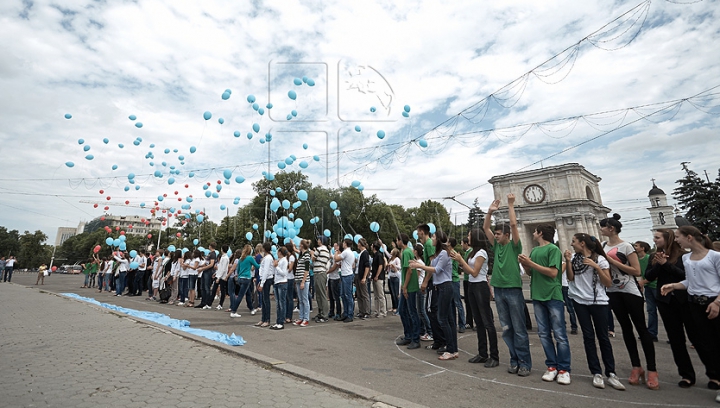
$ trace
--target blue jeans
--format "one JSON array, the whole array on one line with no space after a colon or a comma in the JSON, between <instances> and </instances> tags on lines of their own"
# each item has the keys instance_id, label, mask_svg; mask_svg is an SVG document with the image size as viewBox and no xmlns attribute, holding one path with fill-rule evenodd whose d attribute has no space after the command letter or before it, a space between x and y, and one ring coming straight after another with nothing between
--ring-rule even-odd
<instances>
[{"instance_id":1,"label":"blue jeans","mask_svg":"<svg viewBox=\"0 0 720 408\"><path fill-rule=\"evenodd\" d=\"M214 298L214 294L211 290L212 282L213 282L212 275L212 271L213 270L209 269L205 271L201 277L202 293L202 299L201 303L204 307L206 305L211 306L213 302Z\"/></svg>"},{"instance_id":2,"label":"blue jeans","mask_svg":"<svg viewBox=\"0 0 720 408\"><path fill-rule=\"evenodd\" d=\"M230 308L232 313L236 313L243 298L252 284L251 279L245 278L237 278L237 285L235 282L235 278L230 278L228 281L228 290L230 298ZM239 287L239 291L236 293L235 286Z\"/></svg>"},{"instance_id":3,"label":"blue jeans","mask_svg":"<svg viewBox=\"0 0 720 408\"><path fill-rule=\"evenodd\" d=\"M341 295L341 279L328 279L329 305L329 310L330 310L328 318L332 318L334 316L338 316L342 314Z\"/></svg>"},{"instance_id":4,"label":"blue jeans","mask_svg":"<svg viewBox=\"0 0 720 408\"><path fill-rule=\"evenodd\" d=\"M304 289L301 289L301 279L297 279L295 285L298 298L299 306L299 319L302 320L309 321L310 306L309 297L309 292L310 286L309 282L305 282Z\"/></svg>"},{"instance_id":5,"label":"blue jeans","mask_svg":"<svg viewBox=\"0 0 720 408\"><path fill-rule=\"evenodd\" d=\"M453 296L454 301L453 308L453 314L457 313L459 320L460 327L464 328L466 324L465 317L465 311L460 295L460 288L461 282L460 281L456 282L452 282Z\"/></svg>"},{"instance_id":6,"label":"blue jeans","mask_svg":"<svg viewBox=\"0 0 720 408\"><path fill-rule=\"evenodd\" d=\"M286 299L288 291L288 286L287 281L283 283L278 283L274 284L274 290L276 301L277 306L276 307L277 311L276 320L276 324L281 325L285 325L285 315Z\"/></svg>"},{"instance_id":7,"label":"blue jeans","mask_svg":"<svg viewBox=\"0 0 720 408\"><path fill-rule=\"evenodd\" d=\"M538 327L538 332L546 357L545 363L547 367L555 368L559 371L571 371L571 354L566 331L565 314L565 307L564 302L557 300L550 300L548 301L533 301L535 316ZM552 336L555 340L554 344Z\"/></svg>"},{"instance_id":8,"label":"blue jeans","mask_svg":"<svg viewBox=\"0 0 720 408\"><path fill-rule=\"evenodd\" d=\"M247 279L251 282L250 283L245 293L246 304L249 311L250 311L254 310L253 303L253 296L254 286L251 279ZM241 296L239 299L238 306L242 302L242 295L238 295ZM260 300L258 304L261 304Z\"/></svg>"},{"instance_id":9,"label":"blue jeans","mask_svg":"<svg viewBox=\"0 0 720 408\"><path fill-rule=\"evenodd\" d=\"M10 282L11 280L13 269L13 267L5 267L4 271L3 280L5 282Z\"/></svg>"},{"instance_id":10,"label":"blue jeans","mask_svg":"<svg viewBox=\"0 0 720 408\"><path fill-rule=\"evenodd\" d=\"M420 342L420 319L417 308L418 292L409 292L407 300L404 295L400 295L397 308L404 330L404 339L416 342Z\"/></svg>"},{"instance_id":11,"label":"blue jeans","mask_svg":"<svg viewBox=\"0 0 720 408\"><path fill-rule=\"evenodd\" d=\"M265 281L262 290L262 322L270 323L270 289L274 282L274 278L270 278Z\"/></svg>"},{"instance_id":12,"label":"blue jeans","mask_svg":"<svg viewBox=\"0 0 720 408\"><path fill-rule=\"evenodd\" d=\"M437 319L445 338L447 350L450 353L454 353L458 351L457 340L457 335L456 320L454 316L453 304L454 302L454 292L452 282L446 282L435 286L438 297L438 306Z\"/></svg>"},{"instance_id":13,"label":"blue jeans","mask_svg":"<svg viewBox=\"0 0 720 408\"><path fill-rule=\"evenodd\" d=\"M293 311L295 307L294 299L295 297L295 279L288 279L287 282L286 305L285 306L285 319L292 320L293 316Z\"/></svg>"},{"instance_id":14,"label":"blue jeans","mask_svg":"<svg viewBox=\"0 0 720 408\"><path fill-rule=\"evenodd\" d=\"M90 274L85 274L84 282L83 286L85 287L89 287L90 281Z\"/></svg>"},{"instance_id":15,"label":"blue jeans","mask_svg":"<svg viewBox=\"0 0 720 408\"><path fill-rule=\"evenodd\" d=\"M645 286L644 291L646 303L646 309L648 317L648 321L647 326L649 332L654 338L658 338L658 314L657 305L658 289Z\"/></svg>"},{"instance_id":16,"label":"blue jeans","mask_svg":"<svg viewBox=\"0 0 720 408\"><path fill-rule=\"evenodd\" d=\"M609 339L607 327L607 320L609 305L584 305L571 300L574 304L578 319L582 330L585 353L589 369L592 375L598 374L602 374L602 369L598 355L595 339L597 338L599 344L603 362L605 366L605 375L608 376L612 373L615 373L615 365L613 352L611 343Z\"/></svg>"},{"instance_id":17,"label":"blue jeans","mask_svg":"<svg viewBox=\"0 0 720 408\"><path fill-rule=\"evenodd\" d=\"M135 275L134 282L134 287L137 295L142 295L143 282L144 276L145 271L138 270Z\"/></svg>"},{"instance_id":18,"label":"blue jeans","mask_svg":"<svg viewBox=\"0 0 720 408\"><path fill-rule=\"evenodd\" d=\"M398 306L399 294L399 278L395 277L389 277L388 280L389 288L391 295L392 309L397 310Z\"/></svg>"},{"instance_id":19,"label":"blue jeans","mask_svg":"<svg viewBox=\"0 0 720 408\"><path fill-rule=\"evenodd\" d=\"M127 272L123 271L122 270L116 278L116 294L121 296L125 288L126 282L126 278Z\"/></svg>"},{"instance_id":20,"label":"blue jeans","mask_svg":"<svg viewBox=\"0 0 720 408\"><path fill-rule=\"evenodd\" d=\"M178 281L178 296L179 302L186 302L189 292L189 279L190 278L187 277L183 278L179 278Z\"/></svg>"},{"instance_id":21,"label":"blue jeans","mask_svg":"<svg viewBox=\"0 0 720 408\"><path fill-rule=\"evenodd\" d=\"M529 341L525 319L525 302L521 288L496 288L494 292L498 316L503 333L502 334L503 339L508 347L510 356L510 365L513 366L525 367L531 369L532 363L529 345Z\"/></svg>"},{"instance_id":22,"label":"blue jeans","mask_svg":"<svg viewBox=\"0 0 720 408\"><path fill-rule=\"evenodd\" d=\"M103 284L102 286L103 290L110 292L110 283L112 276L112 274L110 273L105 273L103 277Z\"/></svg>"},{"instance_id":23,"label":"blue jeans","mask_svg":"<svg viewBox=\"0 0 720 408\"><path fill-rule=\"evenodd\" d=\"M426 294L419 290L416 293L416 305L418 306L417 310L419 315L419 329L421 334L432 334L432 331L429 318L427 314L426 308L424 306L426 302Z\"/></svg>"},{"instance_id":24,"label":"blue jeans","mask_svg":"<svg viewBox=\"0 0 720 408\"><path fill-rule=\"evenodd\" d=\"M569 287L567 286L563 286L562 291L564 302L570 317L571 330L577 330L578 326L577 323L576 314L574 308L574 302L570 300L568 295Z\"/></svg>"},{"instance_id":25,"label":"blue jeans","mask_svg":"<svg viewBox=\"0 0 720 408\"><path fill-rule=\"evenodd\" d=\"M353 286L354 275L349 275L345 276L341 276L341 297L343 305L344 310L343 317L347 317L349 319L353 319L354 313Z\"/></svg>"}]
</instances>

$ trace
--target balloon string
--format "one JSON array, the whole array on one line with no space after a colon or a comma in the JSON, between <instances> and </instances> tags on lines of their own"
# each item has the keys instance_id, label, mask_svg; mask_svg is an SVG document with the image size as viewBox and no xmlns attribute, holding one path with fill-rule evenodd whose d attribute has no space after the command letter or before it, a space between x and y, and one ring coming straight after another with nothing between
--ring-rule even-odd
<instances>
[{"instance_id":1,"label":"balloon string","mask_svg":"<svg viewBox=\"0 0 720 408\"><path fill-rule=\"evenodd\" d=\"M205 130L207 126L207 121L205 121L199 142L198 143L198 148L201 145L204 135Z\"/></svg>"}]
</instances>

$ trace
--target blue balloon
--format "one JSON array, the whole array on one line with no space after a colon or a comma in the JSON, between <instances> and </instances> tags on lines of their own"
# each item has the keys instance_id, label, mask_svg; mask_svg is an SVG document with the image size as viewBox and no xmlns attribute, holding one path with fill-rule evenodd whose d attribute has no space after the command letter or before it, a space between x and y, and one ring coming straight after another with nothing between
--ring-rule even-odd
<instances>
[{"instance_id":1,"label":"blue balloon","mask_svg":"<svg viewBox=\"0 0 720 408\"><path fill-rule=\"evenodd\" d=\"M362 237L362 235L358 234L356 234L353 239L356 244L357 244Z\"/></svg>"},{"instance_id":2,"label":"blue balloon","mask_svg":"<svg viewBox=\"0 0 720 408\"><path fill-rule=\"evenodd\" d=\"M292 204L293 209L297 209L298 208L302 205L301 201L298 201Z\"/></svg>"},{"instance_id":3,"label":"blue balloon","mask_svg":"<svg viewBox=\"0 0 720 408\"><path fill-rule=\"evenodd\" d=\"M90 150L92 148L88 145L85 145L83 148L84 151L86 152Z\"/></svg>"},{"instance_id":4,"label":"blue balloon","mask_svg":"<svg viewBox=\"0 0 720 408\"><path fill-rule=\"evenodd\" d=\"M430 230L430 234L434 234L436 231L436 226L432 223L428 223L429 228Z\"/></svg>"},{"instance_id":5,"label":"blue balloon","mask_svg":"<svg viewBox=\"0 0 720 408\"><path fill-rule=\"evenodd\" d=\"M305 143L302 145L303 149L307 150L309 146L307 145L309 144Z\"/></svg>"},{"instance_id":6,"label":"blue balloon","mask_svg":"<svg viewBox=\"0 0 720 408\"><path fill-rule=\"evenodd\" d=\"M293 159L289 157L285 159L285 163L288 165L292 165L293 163Z\"/></svg>"},{"instance_id":7,"label":"blue balloon","mask_svg":"<svg viewBox=\"0 0 720 408\"><path fill-rule=\"evenodd\" d=\"M247 96L247 102L250 103L254 103L256 99L254 95L253 96L252 94Z\"/></svg>"},{"instance_id":8,"label":"blue balloon","mask_svg":"<svg viewBox=\"0 0 720 408\"><path fill-rule=\"evenodd\" d=\"M129 254L131 258L135 258L137 255L137 251L133 250L131 250Z\"/></svg>"},{"instance_id":9,"label":"blue balloon","mask_svg":"<svg viewBox=\"0 0 720 408\"><path fill-rule=\"evenodd\" d=\"M280 207L281 205L280 201L276 198L273 198L273 199L270 204L270 208L273 212L277 211Z\"/></svg>"},{"instance_id":10,"label":"blue balloon","mask_svg":"<svg viewBox=\"0 0 720 408\"><path fill-rule=\"evenodd\" d=\"M290 120L294 117L290 114L289 114L286 116L286 120Z\"/></svg>"},{"instance_id":11,"label":"blue balloon","mask_svg":"<svg viewBox=\"0 0 720 408\"><path fill-rule=\"evenodd\" d=\"M155 148L155 144L150 144L149 148L150 147L151 148Z\"/></svg>"},{"instance_id":12,"label":"blue balloon","mask_svg":"<svg viewBox=\"0 0 720 408\"><path fill-rule=\"evenodd\" d=\"M245 178L241 176L237 176L235 179L235 182L239 184L244 182L245 180Z\"/></svg>"},{"instance_id":13,"label":"blue balloon","mask_svg":"<svg viewBox=\"0 0 720 408\"><path fill-rule=\"evenodd\" d=\"M191 146L189 150L191 154L196 152L196 150L197 150L195 146Z\"/></svg>"},{"instance_id":14,"label":"blue balloon","mask_svg":"<svg viewBox=\"0 0 720 408\"><path fill-rule=\"evenodd\" d=\"M259 227L258 224L253 224L252 228L255 230L258 230Z\"/></svg>"},{"instance_id":15,"label":"blue balloon","mask_svg":"<svg viewBox=\"0 0 720 408\"><path fill-rule=\"evenodd\" d=\"M240 132L236 130L233 134L236 138L240 136L241 134Z\"/></svg>"},{"instance_id":16,"label":"blue balloon","mask_svg":"<svg viewBox=\"0 0 720 408\"><path fill-rule=\"evenodd\" d=\"M94 158L95 157L91 154L88 155L87 156L86 154L85 159L89 160L93 160Z\"/></svg>"},{"instance_id":17,"label":"blue balloon","mask_svg":"<svg viewBox=\"0 0 720 408\"><path fill-rule=\"evenodd\" d=\"M126 192L130 190L130 187L129 186L125 186L124 188L124 192L125 190Z\"/></svg>"},{"instance_id":18,"label":"blue balloon","mask_svg":"<svg viewBox=\"0 0 720 408\"><path fill-rule=\"evenodd\" d=\"M74 167L74 163L70 161L69 161L65 163L66 166L70 168Z\"/></svg>"},{"instance_id":19,"label":"blue balloon","mask_svg":"<svg viewBox=\"0 0 720 408\"><path fill-rule=\"evenodd\" d=\"M377 136L379 139L383 139L385 136L385 132L382 130L378 130L377 135Z\"/></svg>"},{"instance_id":20,"label":"blue balloon","mask_svg":"<svg viewBox=\"0 0 720 408\"><path fill-rule=\"evenodd\" d=\"M267 109L271 109L273 108L273 104L272 103L268 103L266 106Z\"/></svg>"},{"instance_id":21,"label":"blue balloon","mask_svg":"<svg viewBox=\"0 0 720 408\"><path fill-rule=\"evenodd\" d=\"M132 121L135 121L137 119L136 115L131 114L128 118Z\"/></svg>"},{"instance_id":22,"label":"blue balloon","mask_svg":"<svg viewBox=\"0 0 720 408\"><path fill-rule=\"evenodd\" d=\"M318 162L320 161L320 157L318 155L314 155L313 158L313 160Z\"/></svg>"},{"instance_id":23,"label":"blue balloon","mask_svg":"<svg viewBox=\"0 0 720 408\"><path fill-rule=\"evenodd\" d=\"M340 216L341 213L340 210L336 209L334 210L334 214L336 217Z\"/></svg>"},{"instance_id":24,"label":"blue balloon","mask_svg":"<svg viewBox=\"0 0 720 408\"><path fill-rule=\"evenodd\" d=\"M225 179L227 179L231 178L232 174L232 171L228 169L227 169L223 171L223 175Z\"/></svg>"},{"instance_id":25,"label":"blue balloon","mask_svg":"<svg viewBox=\"0 0 720 408\"><path fill-rule=\"evenodd\" d=\"M118 144L118 146L120 149L124 148L124 144Z\"/></svg>"},{"instance_id":26,"label":"blue balloon","mask_svg":"<svg viewBox=\"0 0 720 408\"><path fill-rule=\"evenodd\" d=\"M285 209L289 209L291 204L290 203L288 200L283 200L282 203L283 208Z\"/></svg>"},{"instance_id":27,"label":"blue balloon","mask_svg":"<svg viewBox=\"0 0 720 408\"><path fill-rule=\"evenodd\" d=\"M305 161L301 161L299 165L300 167L304 169L308 167L310 165Z\"/></svg>"},{"instance_id":28,"label":"blue balloon","mask_svg":"<svg viewBox=\"0 0 720 408\"><path fill-rule=\"evenodd\" d=\"M71 119L72 117L72 115L68 113L67 113L64 115L65 119Z\"/></svg>"},{"instance_id":29,"label":"blue balloon","mask_svg":"<svg viewBox=\"0 0 720 408\"><path fill-rule=\"evenodd\" d=\"M330 237L331 235L331 234L330 230L326 229L324 230L324 234L326 237Z\"/></svg>"},{"instance_id":30,"label":"blue balloon","mask_svg":"<svg viewBox=\"0 0 720 408\"><path fill-rule=\"evenodd\" d=\"M176 247L173 245L169 245L168 248L167 248L169 252L174 252L176 251Z\"/></svg>"},{"instance_id":31,"label":"blue balloon","mask_svg":"<svg viewBox=\"0 0 720 408\"><path fill-rule=\"evenodd\" d=\"M370 225L370 230L375 233L376 233L379 231L380 227L379 223L375 222L371 222Z\"/></svg>"},{"instance_id":32,"label":"blue balloon","mask_svg":"<svg viewBox=\"0 0 720 408\"><path fill-rule=\"evenodd\" d=\"M251 232L247 232L245 237L246 237L247 240L251 241L253 238L253 233Z\"/></svg>"},{"instance_id":33,"label":"blue balloon","mask_svg":"<svg viewBox=\"0 0 720 408\"><path fill-rule=\"evenodd\" d=\"M315 85L315 81L313 79L309 78L306 82L308 86L313 87Z\"/></svg>"},{"instance_id":34,"label":"blue balloon","mask_svg":"<svg viewBox=\"0 0 720 408\"><path fill-rule=\"evenodd\" d=\"M288 93L288 97L293 100L296 100L297 96L297 94L294 90L290 90Z\"/></svg>"},{"instance_id":35,"label":"blue balloon","mask_svg":"<svg viewBox=\"0 0 720 408\"><path fill-rule=\"evenodd\" d=\"M84 139L80 138L82 139L78 139L78 144L80 145L84 144L85 140L84 142Z\"/></svg>"},{"instance_id":36,"label":"blue balloon","mask_svg":"<svg viewBox=\"0 0 720 408\"><path fill-rule=\"evenodd\" d=\"M413 239L418 240L419 238L416 230L414 230L412 236L413 234Z\"/></svg>"},{"instance_id":37,"label":"blue balloon","mask_svg":"<svg viewBox=\"0 0 720 408\"><path fill-rule=\"evenodd\" d=\"M372 113L376 112L376 109L373 105L370 109L370 112L374 112Z\"/></svg>"},{"instance_id":38,"label":"blue balloon","mask_svg":"<svg viewBox=\"0 0 720 408\"><path fill-rule=\"evenodd\" d=\"M143 202L141 202L140 205L141 208L145 207L146 204Z\"/></svg>"},{"instance_id":39,"label":"blue balloon","mask_svg":"<svg viewBox=\"0 0 720 408\"><path fill-rule=\"evenodd\" d=\"M420 147L424 148L428 147L428 142L426 140L422 139L418 142L420 146Z\"/></svg>"},{"instance_id":40,"label":"blue balloon","mask_svg":"<svg viewBox=\"0 0 720 408\"><path fill-rule=\"evenodd\" d=\"M408 113L403 111L402 114L403 117L408 118L409 116L409 114Z\"/></svg>"},{"instance_id":41,"label":"blue balloon","mask_svg":"<svg viewBox=\"0 0 720 408\"><path fill-rule=\"evenodd\" d=\"M109 237L105 239L105 241L107 245L112 246L113 242L113 238Z\"/></svg>"},{"instance_id":42,"label":"blue balloon","mask_svg":"<svg viewBox=\"0 0 720 408\"><path fill-rule=\"evenodd\" d=\"M354 129L357 132L361 132L361 127L358 125L356 125Z\"/></svg>"},{"instance_id":43,"label":"blue balloon","mask_svg":"<svg viewBox=\"0 0 720 408\"><path fill-rule=\"evenodd\" d=\"M104 138L103 141L104 144L108 144L109 143L109 139L108 138Z\"/></svg>"},{"instance_id":44,"label":"blue balloon","mask_svg":"<svg viewBox=\"0 0 720 408\"><path fill-rule=\"evenodd\" d=\"M196 216L197 222L202 223L204 221L204 217L203 215L199 215L197 217Z\"/></svg>"},{"instance_id":45,"label":"blue balloon","mask_svg":"<svg viewBox=\"0 0 720 408\"><path fill-rule=\"evenodd\" d=\"M135 125L138 128L142 128L143 126L142 122L136 122Z\"/></svg>"},{"instance_id":46,"label":"blue balloon","mask_svg":"<svg viewBox=\"0 0 720 408\"><path fill-rule=\"evenodd\" d=\"M195 174L194 172L190 172L188 175L189 178L193 178Z\"/></svg>"},{"instance_id":47,"label":"blue balloon","mask_svg":"<svg viewBox=\"0 0 720 408\"><path fill-rule=\"evenodd\" d=\"M272 140L272 134L268 132L267 134L266 132L265 138L266 142L271 142Z\"/></svg>"},{"instance_id":48,"label":"blue balloon","mask_svg":"<svg viewBox=\"0 0 720 408\"><path fill-rule=\"evenodd\" d=\"M297 196L300 200L304 201L307 201L308 197L308 193L304 190L300 190L297 192Z\"/></svg>"},{"instance_id":49,"label":"blue balloon","mask_svg":"<svg viewBox=\"0 0 720 408\"><path fill-rule=\"evenodd\" d=\"M118 247L123 242L119 239L114 239L113 242L113 246Z\"/></svg>"},{"instance_id":50,"label":"blue balloon","mask_svg":"<svg viewBox=\"0 0 720 408\"><path fill-rule=\"evenodd\" d=\"M258 123L254 123L252 126L254 132L258 133L260 130L260 125Z\"/></svg>"},{"instance_id":51,"label":"blue balloon","mask_svg":"<svg viewBox=\"0 0 720 408\"><path fill-rule=\"evenodd\" d=\"M230 97L230 93L227 92L227 91L225 92L221 95L222 100L223 99L224 100L228 100Z\"/></svg>"},{"instance_id":52,"label":"blue balloon","mask_svg":"<svg viewBox=\"0 0 720 408\"><path fill-rule=\"evenodd\" d=\"M295 78L293 81L294 84L300 86L298 85L302 85L303 81L303 80L299 78Z\"/></svg>"},{"instance_id":53,"label":"blue balloon","mask_svg":"<svg viewBox=\"0 0 720 408\"><path fill-rule=\"evenodd\" d=\"M226 93L232 94L232 90L231 89L227 89L223 92Z\"/></svg>"},{"instance_id":54,"label":"blue balloon","mask_svg":"<svg viewBox=\"0 0 720 408\"><path fill-rule=\"evenodd\" d=\"M258 103L253 103L252 105L252 109L256 111L258 110L260 106L259 105Z\"/></svg>"},{"instance_id":55,"label":"blue balloon","mask_svg":"<svg viewBox=\"0 0 720 408\"><path fill-rule=\"evenodd\" d=\"M353 180L355 181L352 181L351 186L357 188L361 183L361 182L357 180Z\"/></svg>"},{"instance_id":56,"label":"blue balloon","mask_svg":"<svg viewBox=\"0 0 720 408\"><path fill-rule=\"evenodd\" d=\"M226 210L226 206L224 204L220 206L221 211L222 210Z\"/></svg>"},{"instance_id":57,"label":"blue balloon","mask_svg":"<svg viewBox=\"0 0 720 408\"><path fill-rule=\"evenodd\" d=\"M178 160L182 161L184 160L184 156L180 155L179 157L178 155Z\"/></svg>"},{"instance_id":58,"label":"blue balloon","mask_svg":"<svg viewBox=\"0 0 720 408\"><path fill-rule=\"evenodd\" d=\"M281 168L281 170L286 168L286 166L285 162L279 162L277 165L280 170Z\"/></svg>"},{"instance_id":59,"label":"blue balloon","mask_svg":"<svg viewBox=\"0 0 720 408\"><path fill-rule=\"evenodd\" d=\"M274 190L270 190L269 192L272 197L275 197L276 193Z\"/></svg>"},{"instance_id":60,"label":"blue balloon","mask_svg":"<svg viewBox=\"0 0 720 408\"><path fill-rule=\"evenodd\" d=\"M173 177L170 177L168 180L168 184L170 185L174 184L175 180Z\"/></svg>"},{"instance_id":61,"label":"blue balloon","mask_svg":"<svg viewBox=\"0 0 720 408\"><path fill-rule=\"evenodd\" d=\"M223 118L219 118L218 121L221 125L224 124L224 120Z\"/></svg>"},{"instance_id":62,"label":"blue balloon","mask_svg":"<svg viewBox=\"0 0 720 408\"><path fill-rule=\"evenodd\" d=\"M337 208L338 206L336 202L335 201L331 201L329 205L332 210L338 209Z\"/></svg>"},{"instance_id":63,"label":"blue balloon","mask_svg":"<svg viewBox=\"0 0 720 408\"><path fill-rule=\"evenodd\" d=\"M203 118L206 120L208 120L212 117L212 113L209 111L205 111L203 114Z\"/></svg>"},{"instance_id":64,"label":"blue balloon","mask_svg":"<svg viewBox=\"0 0 720 408\"><path fill-rule=\"evenodd\" d=\"M292 110L291 113L291 114L293 117L297 117L297 112L296 110Z\"/></svg>"},{"instance_id":65,"label":"blue balloon","mask_svg":"<svg viewBox=\"0 0 720 408\"><path fill-rule=\"evenodd\" d=\"M193 245L197 246L199 242L199 241L198 239L194 239L193 241Z\"/></svg>"},{"instance_id":66,"label":"blue balloon","mask_svg":"<svg viewBox=\"0 0 720 408\"><path fill-rule=\"evenodd\" d=\"M405 105L404 107L404 111L408 113L410 112L411 108L409 105Z\"/></svg>"}]
</instances>

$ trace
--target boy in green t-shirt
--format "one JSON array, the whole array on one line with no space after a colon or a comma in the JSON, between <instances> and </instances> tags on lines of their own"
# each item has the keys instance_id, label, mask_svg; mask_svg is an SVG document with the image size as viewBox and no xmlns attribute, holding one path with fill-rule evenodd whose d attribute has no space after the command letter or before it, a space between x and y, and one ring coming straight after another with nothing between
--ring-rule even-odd
<instances>
[{"instance_id":1,"label":"boy in green t-shirt","mask_svg":"<svg viewBox=\"0 0 720 408\"><path fill-rule=\"evenodd\" d=\"M402 282L401 293L399 297L398 310L404 330L404 338L395 340L397 345L407 345L407 349L416 349L420 347L420 324L416 301L416 293L419 289L419 285L417 272L409 267L410 261L414 259L413 251L408 246L409 238L406 234L400 233L396 240L396 246L401 252L401 270Z\"/></svg>"},{"instance_id":2,"label":"boy in green t-shirt","mask_svg":"<svg viewBox=\"0 0 720 408\"><path fill-rule=\"evenodd\" d=\"M649 256L650 246L648 243L642 241L638 241L633 244L636 251L641 270L641 278L638 282L644 293L646 302L646 309L648 316L647 327L648 325L648 330L653 337L653 341L658 341L658 322L657 299L658 295L657 286L657 280L649 281L645 278L645 273L649 262L650 254Z\"/></svg>"},{"instance_id":3,"label":"boy in green t-shirt","mask_svg":"<svg viewBox=\"0 0 720 408\"><path fill-rule=\"evenodd\" d=\"M530 286L538 332L546 357L547 372L541 377L545 381L553 381L557 378L558 384L567 385L571 383L570 375L571 355L566 330L564 304L562 292L562 254L559 248L552 243L556 228L548 224L537 225L532 237L539 245L531 251L530 257L522 254L518 257L519 261L531 277Z\"/></svg>"},{"instance_id":4,"label":"boy in green t-shirt","mask_svg":"<svg viewBox=\"0 0 720 408\"><path fill-rule=\"evenodd\" d=\"M522 252L522 247L517 226L517 221L514 208L515 197L512 193L507 195L509 224L497 224L493 230L491 226L492 214L499 210L500 200L495 200L490 206L484 219L483 229L492 246L494 254L494 261L491 285L495 288L494 293L498 316L502 330L502 337L509 349L510 361L508 372L514 374L525 377L531 375L532 361L529 346L529 341L525 319L525 301L522 289L522 283L518 261L518 257Z\"/></svg>"}]
</instances>

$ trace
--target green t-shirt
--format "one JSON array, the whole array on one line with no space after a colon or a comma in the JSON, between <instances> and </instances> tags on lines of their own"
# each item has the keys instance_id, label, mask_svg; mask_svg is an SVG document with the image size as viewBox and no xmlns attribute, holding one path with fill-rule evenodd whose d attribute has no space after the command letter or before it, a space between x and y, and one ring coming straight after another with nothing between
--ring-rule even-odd
<instances>
[{"instance_id":1,"label":"green t-shirt","mask_svg":"<svg viewBox=\"0 0 720 408\"><path fill-rule=\"evenodd\" d=\"M464 250L463 258L465 261L466 262L467 262L469 255L472 250L472 248L468 248L465 252ZM464 276L464 281L468 281L469 279L470 274L468 272L464 271L463 270Z\"/></svg>"},{"instance_id":2,"label":"green t-shirt","mask_svg":"<svg viewBox=\"0 0 720 408\"><path fill-rule=\"evenodd\" d=\"M426 265L430 265L430 257L434 256L435 254L435 246L433 246L431 237L430 239L429 237L424 244L423 255L423 260L425 264Z\"/></svg>"},{"instance_id":3,"label":"green t-shirt","mask_svg":"<svg viewBox=\"0 0 720 408\"><path fill-rule=\"evenodd\" d=\"M401 257L401 267L402 273L401 273L403 285L407 268L409 267L409 262L414 259L413 250L409 248L405 248L402 253ZM408 283L407 287L408 293L413 293L419 291L418 275L416 270L412 268L411 273L411 277Z\"/></svg>"},{"instance_id":4,"label":"green t-shirt","mask_svg":"<svg viewBox=\"0 0 720 408\"><path fill-rule=\"evenodd\" d=\"M452 263L452 282L458 282L460 281L459 274L459 264L457 261L453 260Z\"/></svg>"},{"instance_id":5,"label":"green t-shirt","mask_svg":"<svg viewBox=\"0 0 720 408\"><path fill-rule=\"evenodd\" d=\"M562 274L561 270L562 264L562 254L559 248L553 244L546 244L546 245L533 248L530 255L531 260L541 266L556 268L558 272L554 278L545 275L533 269L531 274L530 291L532 300L543 301L556 300L563 301L562 288Z\"/></svg>"},{"instance_id":6,"label":"green t-shirt","mask_svg":"<svg viewBox=\"0 0 720 408\"><path fill-rule=\"evenodd\" d=\"M98 267L99 266L95 263L92 263L88 265L87 264L85 270L82 272L85 274L90 274L97 273Z\"/></svg>"},{"instance_id":7,"label":"green t-shirt","mask_svg":"<svg viewBox=\"0 0 720 408\"><path fill-rule=\"evenodd\" d=\"M522 288L522 283L519 264L517 258L522 252L522 245L520 239L516 245L511 239L508 244L502 245L495 240L493 245L494 257L494 263L491 284L493 287L506 288Z\"/></svg>"},{"instance_id":8,"label":"green t-shirt","mask_svg":"<svg viewBox=\"0 0 720 408\"><path fill-rule=\"evenodd\" d=\"M641 275L642 279L645 279L645 274L649 261L649 254L646 254L643 258L639 258L639 262L641 270ZM652 281L645 284L646 287L655 288L657 287L657 280Z\"/></svg>"}]
</instances>

